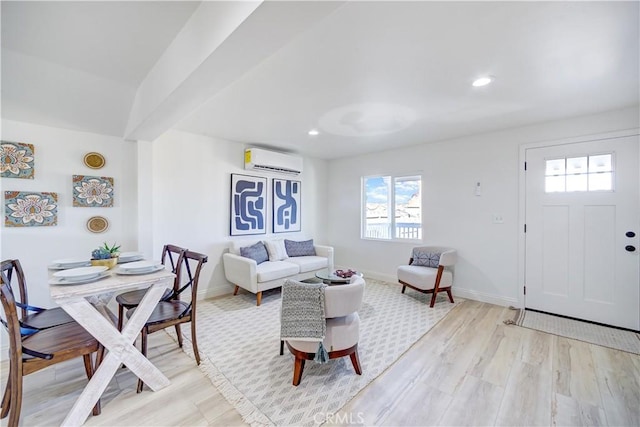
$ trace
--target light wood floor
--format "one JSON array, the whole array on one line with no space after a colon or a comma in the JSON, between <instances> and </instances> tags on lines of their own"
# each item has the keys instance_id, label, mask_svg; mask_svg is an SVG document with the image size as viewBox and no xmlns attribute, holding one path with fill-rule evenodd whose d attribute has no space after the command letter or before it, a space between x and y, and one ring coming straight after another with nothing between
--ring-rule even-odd
<instances>
[{"instance_id":1,"label":"light wood floor","mask_svg":"<svg viewBox=\"0 0 640 427\"><path fill-rule=\"evenodd\" d=\"M513 312L502 307L467 300L454 310L382 375L362 391L338 414L326 417L327 425L352 425L356 424L400 426L451 425L592 425L640 426L640 356L514 326L506 326L501 321L513 317ZM204 425L226 426L243 425L241 417L167 335L161 332L150 336L150 354L154 363L173 381L170 387L156 393L145 390L141 395L135 395L135 379L128 370L122 369L111 383L103 399L103 413L97 417L90 417L86 425L147 425L151 426ZM43 425L59 425L85 382L82 363L73 361L26 377L22 424L26 426Z\"/></svg>"}]
</instances>

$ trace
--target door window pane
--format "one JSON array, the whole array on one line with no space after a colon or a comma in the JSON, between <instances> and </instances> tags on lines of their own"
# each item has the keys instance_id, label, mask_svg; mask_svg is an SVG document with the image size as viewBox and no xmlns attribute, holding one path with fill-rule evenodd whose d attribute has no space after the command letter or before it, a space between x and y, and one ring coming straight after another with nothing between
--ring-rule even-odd
<instances>
[{"instance_id":1,"label":"door window pane","mask_svg":"<svg viewBox=\"0 0 640 427\"><path fill-rule=\"evenodd\" d=\"M564 158L560 159L546 160L546 176L559 175L565 175L565 159Z\"/></svg>"},{"instance_id":2,"label":"door window pane","mask_svg":"<svg viewBox=\"0 0 640 427\"><path fill-rule=\"evenodd\" d=\"M566 192L587 191L588 189L587 174L577 174L573 175L566 175Z\"/></svg>"},{"instance_id":3,"label":"door window pane","mask_svg":"<svg viewBox=\"0 0 640 427\"><path fill-rule=\"evenodd\" d=\"M549 193L560 192L613 191L613 155L609 153L596 155L546 160L545 169L545 192Z\"/></svg>"},{"instance_id":4,"label":"door window pane","mask_svg":"<svg viewBox=\"0 0 640 427\"><path fill-rule=\"evenodd\" d=\"M549 176L545 177L545 190L547 193L554 192L565 192L565 176L564 175L560 176Z\"/></svg>"},{"instance_id":5,"label":"door window pane","mask_svg":"<svg viewBox=\"0 0 640 427\"><path fill-rule=\"evenodd\" d=\"M571 174L586 173L588 172L587 165L587 157L578 157L574 158L567 158L567 172L566 170L567 175Z\"/></svg>"},{"instance_id":6,"label":"door window pane","mask_svg":"<svg viewBox=\"0 0 640 427\"><path fill-rule=\"evenodd\" d=\"M589 191L609 191L613 189L612 182L612 172L603 172L599 173L589 174Z\"/></svg>"},{"instance_id":7,"label":"door window pane","mask_svg":"<svg viewBox=\"0 0 640 427\"><path fill-rule=\"evenodd\" d=\"M589 173L600 172L608 172L612 171L612 154L604 154L606 155L589 156Z\"/></svg>"}]
</instances>

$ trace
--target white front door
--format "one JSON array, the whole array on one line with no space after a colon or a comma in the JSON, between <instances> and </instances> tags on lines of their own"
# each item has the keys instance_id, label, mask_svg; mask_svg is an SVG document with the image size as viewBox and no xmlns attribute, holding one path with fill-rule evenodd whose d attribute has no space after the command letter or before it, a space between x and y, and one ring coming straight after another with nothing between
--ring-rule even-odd
<instances>
[{"instance_id":1,"label":"white front door","mask_svg":"<svg viewBox=\"0 0 640 427\"><path fill-rule=\"evenodd\" d=\"M526 149L526 162L525 307L640 331L640 263L639 259L640 207L639 136L633 136L596 141Z\"/></svg>"}]
</instances>

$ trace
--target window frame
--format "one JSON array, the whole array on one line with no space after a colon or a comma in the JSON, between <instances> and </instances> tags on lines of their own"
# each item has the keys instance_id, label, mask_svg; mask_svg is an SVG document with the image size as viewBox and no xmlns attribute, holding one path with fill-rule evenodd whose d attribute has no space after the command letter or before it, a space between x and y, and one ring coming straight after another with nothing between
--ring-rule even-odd
<instances>
[{"instance_id":1,"label":"window frame","mask_svg":"<svg viewBox=\"0 0 640 427\"><path fill-rule=\"evenodd\" d=\"M360 220L361 224L360 236L361 240L366 240L382 242L422 243L424 238L423 229L424 231L424 224L422 216L423 210L423 200L422 196L423 186L423 176L422 172L411 173L391 174L392 173L365 175L361 177L361 216ZM416 178L419 182L420 187L419 191L420 197L420 238L400 238L396 237L396 220L395 216L396 208L396 179L407 179L409 178ZM389 178L388 191L387 211L392 213L390 223L390 238L385 238L367 237L367 203L366 184L367 180L373 178Z\"/></svg>"}]
</instances>

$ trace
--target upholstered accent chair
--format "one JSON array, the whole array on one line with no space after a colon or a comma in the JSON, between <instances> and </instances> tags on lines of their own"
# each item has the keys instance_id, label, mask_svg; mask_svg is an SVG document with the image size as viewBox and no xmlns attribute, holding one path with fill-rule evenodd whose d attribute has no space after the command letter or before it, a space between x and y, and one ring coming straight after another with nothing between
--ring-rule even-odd
<instances>
[{"instance_id":1,"label":"upholstered accent chair","mask_svg":"<svg viewBox=\"0 0 640 427\"><path fill-rule=\"evenodd\" d=\"M359 375L363 374L358 355L359 328L360 322L358 311L362 304L365 287L365 280L361 277L353 276L351 283L342 285L333 285L325 288L325 308L326 332L323 344L328 353L330 359L349 356L355 371ZM290 340L286 342L289 351L295 356L293 380L293 385L297 387L300 383L306 360L313 360L318 349L318 342Z\"/></svg>"},{"instance_id":2,"label":"upholstered accent chair","mask_svg":"<svg viewBox=\"0 0 640 427\"><path fill-rule=\"evenodd\" d=\"M453 280L453 267L457 261L457 251L448 247L430 246L413 248L412 255L409 261L409 265L403 265L398 267L397 272L398 281L402 285L402 293L405 293L406 287L428 294L433 294L430 303L430 307L434 306L438 292L446 292L451 303L454 302L451 291Z\"/></svg>"}]
</instances>

